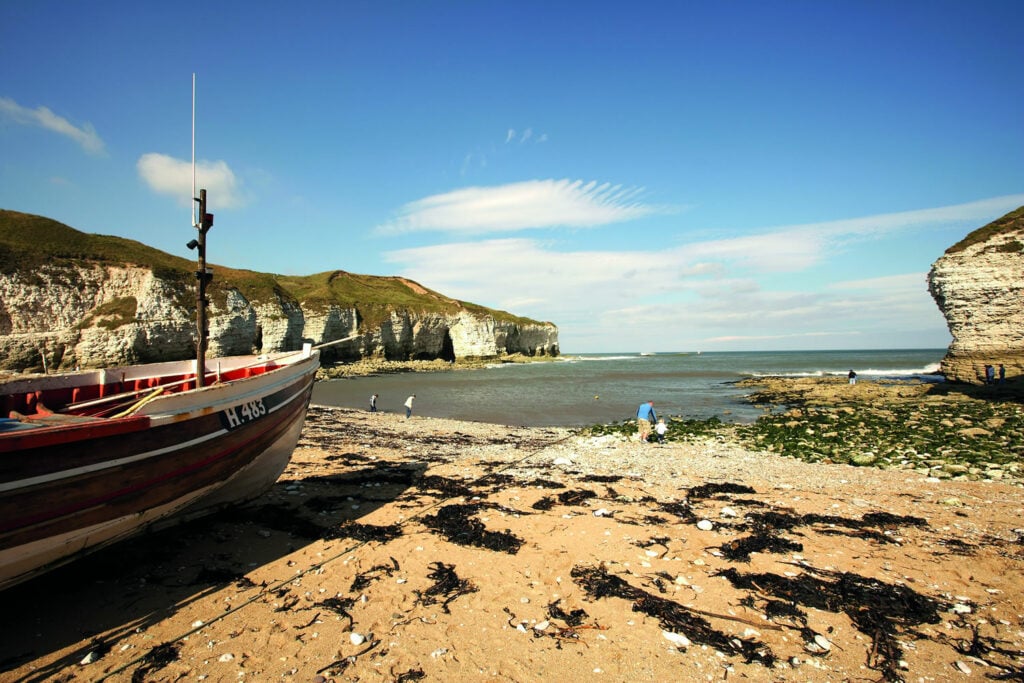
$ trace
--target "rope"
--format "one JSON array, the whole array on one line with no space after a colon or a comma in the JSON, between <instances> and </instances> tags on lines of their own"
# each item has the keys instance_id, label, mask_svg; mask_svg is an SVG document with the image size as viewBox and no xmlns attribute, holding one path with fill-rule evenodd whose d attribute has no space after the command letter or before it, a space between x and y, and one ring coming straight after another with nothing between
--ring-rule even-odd
<instances>
[{"instance_id":1,"label":"rope","mask_svg":"<svg viewBox=\"0 0 1024 683\"><path fill-rule=\"evenodd\" d=\"M203 621L202 625L193 628L157 646L161 647L184 639L196 633L207 626L236 613L257 601L293 582L308 575L370 543L370 539L357 542L311 566L278 582L267 587L262 591L226 611L220 612L208 621ZM570 439L573 434L548 443L503 466L495 471L482 474L471 482L470 486L495 473L500 473L515 468L544 450ZM419 519L454 498L450 497L429 504L413 515L398 523L399 528L403 528L409 523ZM97 679L99 683L119 674L143 662L155 648Z\"/></svg>"}]
</instances>

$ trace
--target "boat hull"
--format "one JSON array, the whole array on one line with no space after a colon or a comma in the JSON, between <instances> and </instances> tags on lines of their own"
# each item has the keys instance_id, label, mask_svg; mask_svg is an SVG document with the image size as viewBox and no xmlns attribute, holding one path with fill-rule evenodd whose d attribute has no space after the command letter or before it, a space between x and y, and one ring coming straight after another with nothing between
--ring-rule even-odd
<instances>
[{"instance_id":1,"label":"boat hull","mask_svg":"<svg viewBox=\"0 0 1024 683\"><path fill-rule=\"evenodd\" d=\"M258 496L274 483L286 467L303 426L318 360L315 353L252 376L152 399L125 417L58 424L0 434L0 588L7 587L89 552L142 531L185 518L193 518Z\"/></svg>"}]
</instances>

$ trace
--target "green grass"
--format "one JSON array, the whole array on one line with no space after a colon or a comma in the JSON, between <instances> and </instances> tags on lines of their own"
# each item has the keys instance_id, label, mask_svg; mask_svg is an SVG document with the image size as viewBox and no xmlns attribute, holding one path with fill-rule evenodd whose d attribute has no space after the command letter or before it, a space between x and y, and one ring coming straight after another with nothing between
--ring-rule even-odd
<instances>
[{"instance_id":1,"label":"green grass","mask_svg":"<svg viewBox=\"0 0 1024 683\"><path fill-rule=\"evenodd\" d=\"M956 244L948 248L945 253L950 254L962 251L970 246L987 241L995 236L1015 231L1024 233L1024 206L1011 212L987 225L973 231ZM1012 250L1012 246L1005 248L1000 248L1001 251ZM1019 241L1012 241L1019 245Z\"/></svg>"}]
</instances>

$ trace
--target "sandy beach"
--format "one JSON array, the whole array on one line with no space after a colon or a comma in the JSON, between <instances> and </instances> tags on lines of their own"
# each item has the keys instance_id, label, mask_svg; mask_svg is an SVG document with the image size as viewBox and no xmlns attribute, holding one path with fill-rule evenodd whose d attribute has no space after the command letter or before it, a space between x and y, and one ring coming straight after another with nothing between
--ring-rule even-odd
<instances>
[{"instance_id":1,"label":"sandy beach","mask_svg":"<svg viewBox=\"0 0 1024 683\"><path fill-rule=\"evenodd\" d=\"M916 681L1024 678L1024 489L1010 482L939 479L918 472L815 463L745 449L720 435L657 446L616 435L592 436L557 428L519 428L313 406L290 467L271 491L248 506L116 546L3 593L0 680L9 681L624 681L629 680Z\"/></svg>"}]
</instances>

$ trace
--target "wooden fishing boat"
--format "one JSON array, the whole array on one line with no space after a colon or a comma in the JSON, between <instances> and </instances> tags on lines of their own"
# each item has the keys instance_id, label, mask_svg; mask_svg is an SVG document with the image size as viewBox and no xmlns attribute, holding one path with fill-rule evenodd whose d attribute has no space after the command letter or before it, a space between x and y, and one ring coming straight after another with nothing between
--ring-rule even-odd
<instances>
[{"instance_id":1,"label":"wooden fishing boat","mask_svg":"<svg viewBox=\"0 0 1024 683\"><path fill-rule=\"evenodd\" d=\"M194 198L192 225L198 232L187 248L198 250L196 359L50 375L46 374L0 382L0 590L91 551L171 520L195 517L259 496L277 480L289 461L302 429L319 363L319 352L307 344L300 352L207 359L207 285L213 277L206 263L206 236L213 224L213 215L206 212L206 189ZM193 196L196 186L193 137Z\"/></svg>"},{"instance_id":2,"label":"wooden fishing boat","mask_svg":"<svg viewBox=\"0 0 1024 683\"><path fill-rule=\"evenodd\" d=\"M194 360L19 379L0 384L0 589L171 518L198 516L259 495L277 480L290 458L302 429L320 353L307 347L300 353L208 359L205 386L197 387Z\"/></svg>"}]
</instances>

